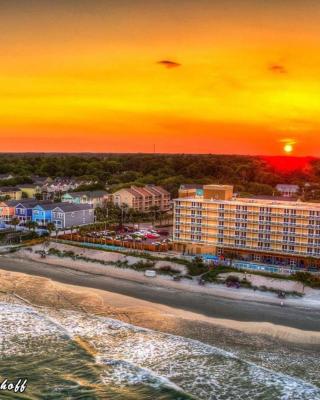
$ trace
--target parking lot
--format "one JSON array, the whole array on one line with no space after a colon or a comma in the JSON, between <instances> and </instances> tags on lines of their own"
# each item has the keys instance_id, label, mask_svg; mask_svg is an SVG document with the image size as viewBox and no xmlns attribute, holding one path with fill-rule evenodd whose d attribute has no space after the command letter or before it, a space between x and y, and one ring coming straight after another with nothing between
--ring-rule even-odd
<instances>
[{"instance_id":1,"label":"parking lot","mask_svg":"<svg viewBox=\"0 0 320 400\"><path fill-rule=\"evenodd\" d=\"M172 241L170 237L171 235L171 230L167 228L153 228L152 226L144 225L143 227L129 226L124 226L115 230L106 230L90 232L85 235L90 238L112 240L127 242L132 242L149 244L154 245L168 244Z\"/></svg>"}]
</instances>

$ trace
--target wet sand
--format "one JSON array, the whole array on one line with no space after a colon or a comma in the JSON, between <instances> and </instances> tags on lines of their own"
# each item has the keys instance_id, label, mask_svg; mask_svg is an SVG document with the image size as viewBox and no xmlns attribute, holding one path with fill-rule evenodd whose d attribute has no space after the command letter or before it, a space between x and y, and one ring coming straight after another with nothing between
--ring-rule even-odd
<instances>
[{"instance_id":1,"label":"wet sand","mask_svg":"<svg viewBox=\"0 0 320 400\"><path fill-rule=\"evenodd\" d=\"M64 293L58 290L58 282L66 284L70 293L76 293L74 300L66 302L71 306L80 309L90 304L88 312L101 313L107 312L112 317L112 311L108 307L117 307L117 313L126 313L124 320L138 325L145 326L145 321L155 319L154 313L160 312L159 318L168 317L168 324L175 317L212 323L247 332L265 333L274 336L288 336L288 340L299 340L301 333L304 342L308 336L308 341L317 342L319 338L320 326L320 312L313 309L306 309L290 307L281 307L277 305L226 299L207 294L188 292L129 281L71 270L60 266L53 266L26 260L18 260L0 257L0 269L10 271L21 272L35 277L19 274L11 274L1 271L1 290L12 291L25 297L34 304L59 307L59 301L64 308L66 304L63 300ZM53 295L48 289L50 285L54 285ZM144 322L139 320L138 315L143 315ZM40 276L51 279L41 279ZM102 310L97 306L102 304ZM92 310L92 305L97 308ZM90 301L86 301L89 295Z\"/></svg>"}]
</instances>

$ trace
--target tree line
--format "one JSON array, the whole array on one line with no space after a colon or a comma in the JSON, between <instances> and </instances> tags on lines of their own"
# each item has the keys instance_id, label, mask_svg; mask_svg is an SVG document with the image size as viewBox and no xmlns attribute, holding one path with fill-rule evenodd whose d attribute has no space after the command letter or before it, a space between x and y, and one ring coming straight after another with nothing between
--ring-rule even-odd
<instances>
[{"instance_id":1,"label":"tree line","mask_svg":"<svg viewBox=\"0 0 320 400\"><path fill-rule=\"evenodd\" d=\"M213 183L234 184L236 192L244 194L259 195L275 195L275 186L279 183L297 184L303 188L301 193L307 200L320 198L320 159L308 159L306 168L297 167L290 170L283 170L272 163L268 157L243 156L239 155L218 155L208 154L204 155L186 154L0 154L0 174L13 173L15 177L12 181L0 181L1 186L12 184L30 183L30 176L35 174L44 177L71 177L85 179L91 179L98 182L91 189L105 188L106 182L111 191L132 185L158 184L164 187L175 197L181 184L191 183L204 184Z\"/></svg>"}]
</instances>

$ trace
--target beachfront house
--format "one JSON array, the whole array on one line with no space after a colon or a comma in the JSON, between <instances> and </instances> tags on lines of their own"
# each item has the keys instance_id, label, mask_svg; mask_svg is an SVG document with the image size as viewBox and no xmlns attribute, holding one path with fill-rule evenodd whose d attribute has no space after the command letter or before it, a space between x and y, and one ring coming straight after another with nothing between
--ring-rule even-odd
<instances>
[{"instance_id":1,"label":"beachfront house","mask_svg":"<svg viewBox=\"0 0 320 400\"><path fill-rule=\"evenodd\" d=\"M51 222L53 222L58 229L67 229L73 227L90 224L94 223L94 210L92 204L76 204L70 203L64 202L66 203L61 203L52 209Z\"/></svg>"},{"instance_id":2,"label":"beachfront house","mask_svg":"<svg viewBox=\"0 0 320 400\"><path fill-rule=\"evenodd\" d=\"M93 206L94 208L102 206L105 202L110 201L111 198L109 193L103 190L98 190L94 191L71 192L62 195L61 201L64 202L76 204L89 204Z\"/></svg>"},{"instance_id":3,"label":"beachfront house","mask_svg":"<svg viewBox=\"0 0 320 400\"><path fill-rule=\"evenodd\" d=\"M32 208L32 221L36 222L39 226L46 226L47 224L52 222L52 210L61 204L62 203L48 203L44 204L38 204Z\"/></svg>"},{"instance_id":4,"label":"beachfront house","mask_svg":"<svg viewBox=\"0 0 320 400\"><path fill-rule=\"evenodd\" d=\"M6 201L1 201L0 204L0 221L3 223L10 222L15 216L15 206L20 202L16 200L8 200Z\"/></svg>"},{"instance_id":5,"label":"beachfront house","mask_svg":"<svg viewBox=\"0 0 320 400\"><path fill-rule=\"evenodd\" d=\"M22 190L21 192L20 188L11 186L3 186L1 187L0 188L0 198L3 200L8 200L6 199L15 200L20 200L22 196Z\"/></svg>"},{"instance_id":6,"label":"beachfront house","mask_svg":"<svg viewBox=\"0 0 320 400\"><path fill-rule=\"evenodd\" d=\"M39 185L33 184L22 184L18 186L21 191L24 197L32 199L36 197L36 195L40 195L41 193L41 188Z\"/></svg>"},{"instance_id":7,"label":"beachfront house","mask_svg":"<svg viewBox=\"0 0 320 400\"><path fill-rule=\"evenodd\" d=\"M19 219L21 223L22 222L30 221L32 220L33 210L35 206L40 205L49 204L49 202L43 202L33 199L24 199L26 200L22 200L15 205L15 214L14 212L15 217Z\"/></svg>"}]
</instances>

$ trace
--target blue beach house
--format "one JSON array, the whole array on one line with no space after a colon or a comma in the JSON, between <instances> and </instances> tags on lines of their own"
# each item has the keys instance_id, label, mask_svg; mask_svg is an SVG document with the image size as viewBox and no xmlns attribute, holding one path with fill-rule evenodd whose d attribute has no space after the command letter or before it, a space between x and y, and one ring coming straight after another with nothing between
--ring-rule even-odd
<instances>
[{"instance_id":1,"label":"blue beach house","mask_svg":"<svg viewBox=\"0 0 320 400\"><path fill-rule=\"evenodd\" d=\"M33 206L32 215L32 221L36 222L39 226L46 226L47 224L52 222L52 210L58 207L60 203L49 203L45 204L39 204L34 207Z\"/></svg>"},{"instance_id":2,"label":"blue beach house","mask_svg":"<svg viewBox=\"0 0 320 400\"><path fill-rule=\"evenodd\" d=\"M15 216L21 221L19 222L24 222L32 220L32 215L33 209L39 202L35 200L29 200L27 201L22 201L18 203L15 207Z\"/></svg>"}]
</instances>

